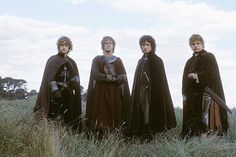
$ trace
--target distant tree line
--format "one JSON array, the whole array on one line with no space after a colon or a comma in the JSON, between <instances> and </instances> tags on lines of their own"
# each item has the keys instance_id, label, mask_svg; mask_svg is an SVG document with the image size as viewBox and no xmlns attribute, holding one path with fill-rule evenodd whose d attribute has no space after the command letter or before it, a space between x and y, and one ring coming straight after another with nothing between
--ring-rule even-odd
<instances>
[{"instance_id":1,"label":"distant tree line","mask_svg":"<svg viewBox=\"0 0 236 157\"><path fill-rule=\"evenodd\" d=\"M27 90L27 81L26 81L23 79L16 79L9 77L2 78L0 75L0 99L6 99L10 100L19 99L25 99L29 97L29 96L33 96L38 94L36 90L31 90L29 93ZM81 96L83 101L86 101L87 93L87 91L84 91L84 87L82 86L80 86L81 90Z\"/></svg>"},{"instance_id":2,"label":"distant tree line","mask_svg":"<svg viewBox=\"0 0 236 157\"><path fill-rule=\"evenodd\" d=\"M25 99L29 93L28 92L26 86L27 81L26 81L22 79L15 79L10 77L6 77L4 78L0 77L0 98L7 99L12 99L10 100L17 99Z\"/></svg>"}]
</instances>

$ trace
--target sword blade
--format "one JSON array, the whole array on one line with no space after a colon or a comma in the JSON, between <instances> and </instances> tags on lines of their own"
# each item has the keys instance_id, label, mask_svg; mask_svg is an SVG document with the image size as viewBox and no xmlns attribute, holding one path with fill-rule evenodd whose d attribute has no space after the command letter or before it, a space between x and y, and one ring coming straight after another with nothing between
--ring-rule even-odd
<instances>
[{"instance_id":1,"label":"sword blade","mask_svg":"<svg viewBox=\"0 0 236 157\"><path fill-rule=\"evenodd\" d=\"M232 114L231 110L230 110L223 99L221 98L213 91L208 87L206 87L204 88L204 92L205 92L210 95L211 98L221 107L227 111Z\"/></svg>"}]
</instances>

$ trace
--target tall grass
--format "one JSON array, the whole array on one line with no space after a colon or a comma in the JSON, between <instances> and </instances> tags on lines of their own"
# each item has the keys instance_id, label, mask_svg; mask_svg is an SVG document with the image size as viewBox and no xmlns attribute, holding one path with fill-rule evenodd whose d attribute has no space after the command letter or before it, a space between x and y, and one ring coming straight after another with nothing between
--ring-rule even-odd
<instances>
[{"instance_id":1,"label":"tall grass","mask_svg":"<svg viewBox=\"0 0 236 157\"><path fill-rule=\"evenodd\" d=\"M163 157L173 157L171 156L187 157L191 156L196 157L215 157L236 156L236 110L233 110L233 114L229 116L230 127L228 137L217 137L213 136L206 138L195 138L188 140L183 140L179 138L180 130L181 132L182 116L182 111L179 107L175 109L177 118L177 127L165 133L158 135L150 142L142 142L136 139L127 140L120 135L115 133L111 134L107 138L100 140L93 138L88 138L83 134L76 134L58 124L44 120L36 121L32 112L33 106L35 102L35 98L31 98L27 100L8 101L0 100L0 157L78 157L76 156L85 157L98 157L102 156L107 157L140 157L147 156L154 157L158 156Z\"/></svg>"}]
</instances>

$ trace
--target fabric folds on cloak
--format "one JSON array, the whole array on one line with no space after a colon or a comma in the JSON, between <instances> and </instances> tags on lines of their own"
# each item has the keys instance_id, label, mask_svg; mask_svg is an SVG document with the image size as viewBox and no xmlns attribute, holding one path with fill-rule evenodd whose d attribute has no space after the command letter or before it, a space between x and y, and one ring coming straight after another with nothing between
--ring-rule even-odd
<instances>
[{"instance_id":1,"label":"fabric folds on cloak","mask_svg":"<svg viewBox=\"0 0 236 157\"><path fill-rule=\"evenodd\" d=\"M99 55L93 59L88 88L87 102L86 109L86 123L87 129L106 128L115 128L120 126L127 122L127 114L130 96L130 93L127 79L122 83L114 82L110 82L106 80L106 74L103 67L107 64L104 60L104 56ZM114 71L117 76L124 74L126 75L126 71L120 58L116 56L116 59L110 62L111 66L114 66ZM100 77L99 79L95 77L94 66L97 68L97 73L99 73Z\"/></svg>"},{"instance_id":2,"label":"fabric folds on cloak","mask_svg":"<svg viewBox=\"0 0 236 157\"><path fill-rule=\"evenodd\" d=\"M149 109L149 128L151 133L156 133L168 130L176 126L176 121L175 114L171 97L166 76L163 62L161 58L154 53L149 53L147 57L148 59L151 84L151 99ZM132 92L129 120L128 123L128 135L140 135L140 122L138 117L140 116L140 104L138 96L139 96L140 84L139 80L141 76L140 71L141 73L141 66L140 64L144 56L138 61L138 64L135 73Z\"/></svg>"},{"instance_id":3,"label":"fabric folds on cloak","mask_svg":"<svg viewBox=\"0 0 236 157\"><path fill-rule=\"evenodd\" d=\"M77 66L74 60L68 56L67 57L63 57L58 54L50 57L47 62L45 68L40 88L34 109L34 112L41 112L43 116L48 117L49 112L49 108L51 104L51 94L50 83L53 81L56 74L60 67L68 62L71 64L73 69L75 73L75 75L79 76L79 74ZM74 91L75 89L75 95L73 98L72 111L70 115L71 115L71 123L76 123L80 120L81 112L81 99L80 86L80 82L72 82L71 85L73 89ZM79 126L80 128L81 130L81 126Z\"/></svg>"},{"instance_id":4,"label":"fabric folds on cloak","mask_svg":"<svg viewBox=\"0 0 236 157\"><path fill-rule=\"evenodd\" d=\"M199 55L195 57L194 55L187 61L184 69L183 78L182 85L183 83L182 89L182 93L184 98L183 105L183 120L182 135L184 136L188 135L191 136L200 134L202 129L201 120L202 109L203 97L203 89L207 86L213 90L217 95L225 101L224 93L221 81L219 69L215 57L212 53L203 50ZM228 129L227 111L221 108L211 99L210 116L211 122L211 129L215 130L216 129L222 129L223 132L226 133ZM190 72L194 72L198 74L199 84L196 84L196 82L188 79L187 76ZM217 124L213 124L217 120L220 124L220 128L218 128ZM194 95L194 93L199 93L199 96Z\"/></svg>"}]
</instances>

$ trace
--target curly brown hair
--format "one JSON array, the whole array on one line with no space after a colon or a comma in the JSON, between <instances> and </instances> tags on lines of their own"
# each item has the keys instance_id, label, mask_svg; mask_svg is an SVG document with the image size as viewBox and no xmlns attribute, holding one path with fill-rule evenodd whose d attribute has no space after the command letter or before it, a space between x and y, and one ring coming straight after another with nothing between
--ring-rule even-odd
<instances>
[{"instance_id":1,"label":"curly brown hair","mask_svg":"<svg viewBox=\"0 0 236 157\"><path fill-rule=\"evenodd\" d=\"M70 38L66 36L64 36L60 37L57 41L57 48L59 52L59 48L60 44L65 42L66 43L69 45L69 50L70 52L73 48L73 45L71 39Z\"/></svg>"}]
</instances>

